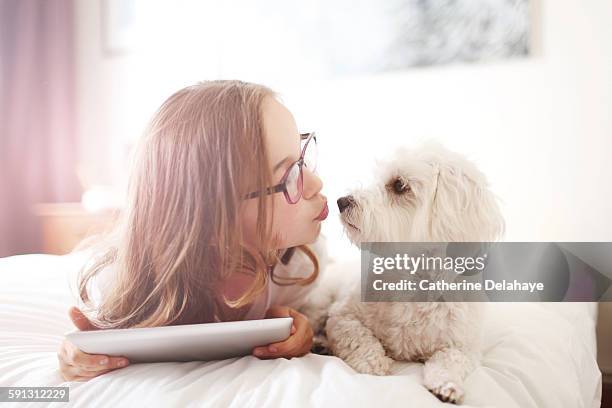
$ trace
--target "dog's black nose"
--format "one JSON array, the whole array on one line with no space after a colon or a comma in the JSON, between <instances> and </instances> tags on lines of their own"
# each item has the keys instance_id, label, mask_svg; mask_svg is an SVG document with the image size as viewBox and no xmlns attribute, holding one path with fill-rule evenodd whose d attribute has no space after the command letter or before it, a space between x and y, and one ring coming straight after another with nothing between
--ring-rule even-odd
<instances>
[{"instance_id":1,"label":"dog's black nose","mask_svg":"<svg viewBox=\"0 0 612 408\"><path fill-rule=\"evenodd\" d=\"M355 201L352 195L351 195L341 197L337 200L337 204L340 212L342 212L347 208L354 205Z\"/></svg>"}]
</instances>

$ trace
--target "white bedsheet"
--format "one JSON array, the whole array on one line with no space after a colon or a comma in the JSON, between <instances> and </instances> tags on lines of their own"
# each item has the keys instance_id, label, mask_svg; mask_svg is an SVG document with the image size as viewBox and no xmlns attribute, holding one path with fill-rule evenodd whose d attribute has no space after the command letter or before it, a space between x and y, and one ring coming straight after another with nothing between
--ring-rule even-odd
<instances>
[{"instance_id":1,"label":"white bedsheet","mask_svg":"<svg viewBox=\"0 0 612 408\"><path fill-rule=\"evenodd\" d=\"M58 373L56 352L64 333L73 329L67 315L68 306L76 304L74 289L69 290L76 268L82 260L77 256L27 255L0 259L0 386L51 386L68 385L70 389L70 406L81 407L116 406L217 406L240 407L284 406L411 407L438 407L442 404L421 385L422 365L412 363L395 363L393 376L383 377L358 374L336 357L312 355L290 360L280 359L263 361L250 356L214 362L166 363L134 365L102 376L85 383L63 381ZM483 364L466 379L466 406L517 407L598 407L601 393L601 376L596 363L595 328L595 304L498 303L488 305L486 321ZM16 403L15 407L44 406L44 403Z\"/></svg>"}]
</instances>

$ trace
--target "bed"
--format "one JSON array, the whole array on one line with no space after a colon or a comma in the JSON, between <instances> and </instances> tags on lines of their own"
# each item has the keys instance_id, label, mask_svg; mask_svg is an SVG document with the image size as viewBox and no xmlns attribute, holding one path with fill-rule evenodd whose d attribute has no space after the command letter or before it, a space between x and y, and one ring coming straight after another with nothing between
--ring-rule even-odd
<instances>
[{"instance_id":1,"label":"bed","mask_svg":"<svg viewBox=\"0 0 612 408\"><path fill-rule=\"evenodd\" d=\"M259 360L251 356L211 362L136 364L85 383L63 381L58 372L56 352L64 333L73 329L67 314L68 307L76 303L74 276L83 259L78 253L66 256L26 255L0 259L0 386L70 386L70 407L122 406L177 406L270 407L330 406L439 407L444 406L421 385L422 364L396 362L391 376L381 377L357 374L339 358L312 354L296 359ZM466 379L465 407L599 407L601 395L601 375L597 365L595 333L596 305L591 303L499 303L487 305L482 365ZM39 408L45 403L29 403ZM14 403L24 408L28 403Z\"/></svg>"}]
</instances>

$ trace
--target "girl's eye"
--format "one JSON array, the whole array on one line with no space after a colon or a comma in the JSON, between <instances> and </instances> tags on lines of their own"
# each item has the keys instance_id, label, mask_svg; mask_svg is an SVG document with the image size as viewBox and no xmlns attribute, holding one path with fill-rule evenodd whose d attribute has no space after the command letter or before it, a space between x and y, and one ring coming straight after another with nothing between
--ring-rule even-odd
<instances>
[{"instance_id":1,"label":"girl's eye","mask_svg":"<svg viewBox=\"0 0 612 408\"><path fill-rule=\"evenodd\" d=\"M398 194L403 194L409 191L410 187L405 181L398 177L399 178L396 178L392 185L393 189L394 192Z\"/></svg>"},{"instance_id":2,"label":"girl's eye","mask_svg":"<svg viewBox=\"0 0 612 408\"><path fill-rule=\"evenodd\" d=\"M298 166L294 164L290 169L288 172L288 173L286 181L288 183L294 183L297 179L299 176L299 166Z\"/></svg>"},{"instance_id":3,"label":"girl's eye","mask_svg":"<svg viewBox=\"0 0 612 408\"><path fill-rule=\"evenodd\" d=\"M299 164L295 163L288 172L287 177L285 181L285 187L289 196L293 199L297 199L299 196L301 187L300 186L300 171Z\"/></svg>"}]
</instances>

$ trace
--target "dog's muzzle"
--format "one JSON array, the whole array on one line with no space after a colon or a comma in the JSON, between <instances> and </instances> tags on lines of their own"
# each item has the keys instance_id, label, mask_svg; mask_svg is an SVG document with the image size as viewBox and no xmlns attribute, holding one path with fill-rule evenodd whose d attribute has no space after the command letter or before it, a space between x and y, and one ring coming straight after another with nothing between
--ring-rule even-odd
<instances>
[{"instance_id":1,"label":"dog's muzzle","mask_svg":"<svg viewBox=\"0 0 612 408\"><path fill-rule=\"evenodd\" d=\"M337 200L337 204L340 212L342 213L345 209L349 208L355 205L355 201L352 195L351 195L341 197Z\"/></svg>"}]
</instances>

